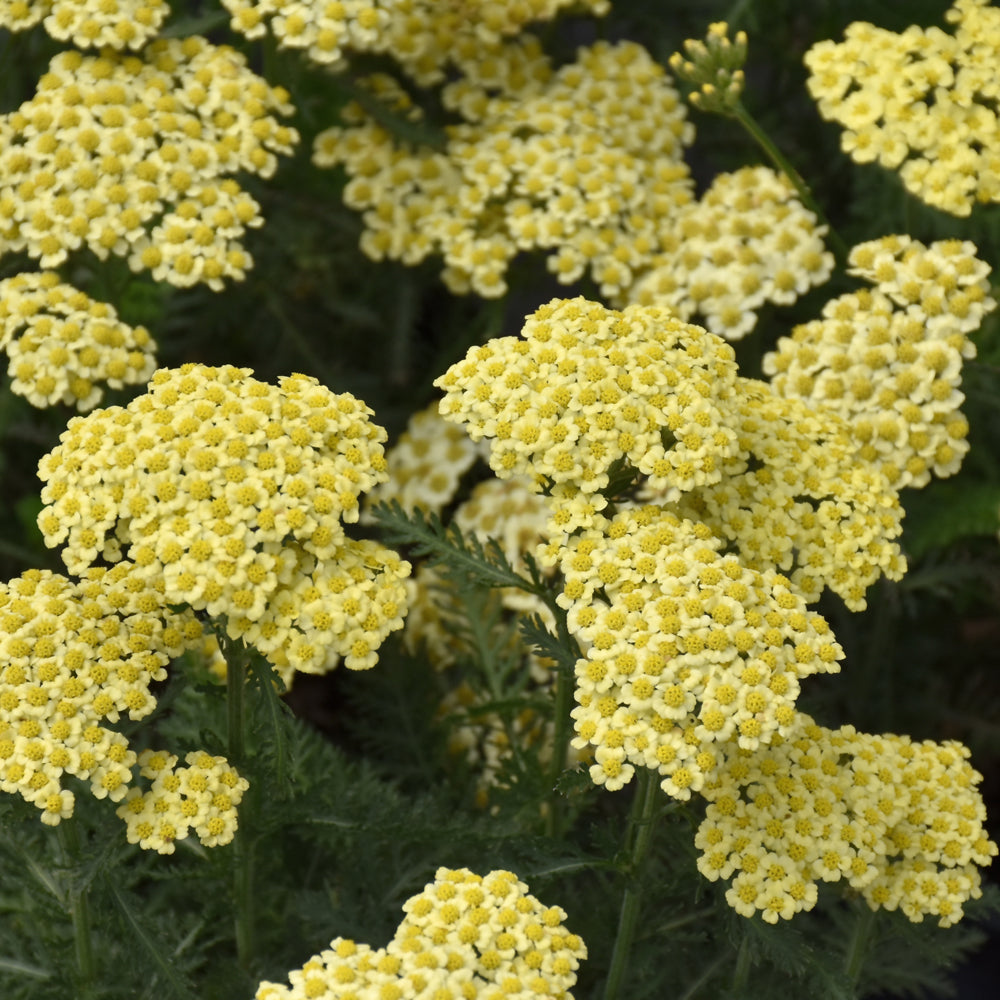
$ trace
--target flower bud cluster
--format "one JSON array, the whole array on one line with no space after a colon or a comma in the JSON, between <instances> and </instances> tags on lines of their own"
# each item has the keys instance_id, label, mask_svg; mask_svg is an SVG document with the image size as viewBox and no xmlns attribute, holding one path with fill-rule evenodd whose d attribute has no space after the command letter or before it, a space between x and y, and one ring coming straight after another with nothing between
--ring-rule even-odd
<instances>
[{"instance_id":1,"label":"flower bud cluster","mask_svg":"<svg viewBox=\"0 0 1000 1000\"><path fill-rule=\"evenodd\" d=\"M716 763L716 750L729 741L752 750L792 726L800 679L813 673L836 672L843 653L822 616L810 612L785 576L749 569L734 556L721 554L722 543L705 525L677 518L658 506L626 510L576 535L560 550L559 563L565 582L558 603L568 611L567 625L586 653L576 664L575 746L596 746L592 778L612 790L630 781L636 765L651 768L663 776L662 787L669 795L686 800Z\"/></svg>"},{"instance_id":2,"label":"flower bud cluster","mask_svg":"<svg viewBox=\"0 0 1000 1000\"><path fill-rule=\"evenodd\" d=\"M726 746L720 767L701 790L710 803L696 837L699 870L711 880L733 878L726 900L745 917L759 912L771 923L815 906L818 881L835 882L844 879L865 898L871 908L900 909L912 921L934 916L942 927L959 921L965 901L981 896L979 866L988 865L998 851L984 829L985 807L976 786L982 778L968 763L969 750L957 742L913 742L907 736L862 734L849 725L833 731L799 715L795 730L753 751Z\"/></svg>"},{"instance_id":3,"label":"flower bud cluster","mask_svg":"<svg viewBox=\"0 0 1000 1000\"><path fill-rule=\"evenodd\" d=\"M370 422L371 410L350 395L337 395L302 374L284 377L277 387L250 378L250 370L187 365L154 373L148 392L125 407L113 407L72 419L57 448L42 459L38 473L45 484L39 524L49 546L67 543L62 555L71 572L80 573L100 557L116 562L125 551L138 577L163 592L167 600L224 617L229 635L251 643L288 677L294 669L322 673L343 658L350 669L371 667L384 636L402 625L408 564L374 541L348 539L342 522L357 521L360 494L385 477L384 430Z\"/></svg>"},{"instance_id":4,"label":"flower bud cluster","mask_svg":"<svg viewBox=\"0 0 1000 1000\"><path fill-rule=\"evenodd\" d=\"M55 272L23 273L0 282L0 347L7 353L11 391L23 396L38 408L65 402L83 412L94 407L103 396L102 382L115 389L147 382L155 367L155 343L144 326L131 327L119 320L113 306L93 300L83 292L61 282Z\"/></svg>"},{"instance_id":5,"label":"flower bud cluster","mask_svg":"<svg viewBox=\"0 0 1000 1000\"><path fill-rule=\"evenodd\" d=\"M944 17L955 26L954 36L934 27L911 26L899 34L862 21L848 25L843 42L820 41L807 52L804 60L810 72L807 85L823 116L842 125L841 147L858 163L878 161L885 168L896 170L908 191L930 205L957 216L968 216L974 204L1000 201L1000 136L995 111L997 37L1000 32L1000 10L985 0L956 0Z\"/></svg>"},{"instance_id":6,"label":"flower bud cluster","mask_svg":"<svg viewBox=\"0 0 1000 1000\"><path fill-rule=\"evenodd\" d=\"M184 287L201 282L218 291L226 278L240 280L253 261L240 244L247 228L262 225L258 204L227 176L241 170L267 177L276 170L277 156L291 154L298 134L275 119L292 111L285 92L250 72L241 53L195 38L154 41L138 58L106 50L98 57L67 51L54 57L34 97L0 119L0 252L24 251L46 268L59 267L71 252L85 246L103 260L110 254L127 258L133 271L149 270L155 279Z\"/></svg>"},{"instance_id":7,"label":"flower bud cluster","mask_svg":"<svg viewBox=\"0 0 1000 1000\"><path fill-rule=\"evenodd\" d=\"M313 159L320 167L343 164L351 179L343 192L346 204L364 214L363 252L374 259L391 258L412 265L437 252L444 260L443 279L453 292L495 297L505 293L508 264L520 250L556 251L547 261L560 282L569 284L588 271L606 296L621 293L652 260L677 208L691 200L691 182L680 151L694 137L683 105L663 71L637 43L597 44L580 52L577 61L554 71L536 43L508 44L473 77L451 83L444 98L466 121L446 127L441 147L400 141L355 103L346 108L348 124L317 135ZM370 84L408 114L418 113L401 87L380 81Z\"/></svg>"},{"instance_id":8,"label":"flower bud cluster","mask_svg":"<svg viewBox=\"0 0 1000 1000\"><path fill-rule=\"evenodd\" d=\"M338 936L325 950L289 974L289 986L263 981L256 992L256 1000L313 1000L346 998L345 983L356 1000L447 997L469 1000L533 1000L541 996L571 999L579 964L588 954L581 938L564 928L565 912L559 906L545 907L512 872L499 870L482 877L466 869L439 868L434 881L404 904L405 915L388 946L377 949Z\"/></svg>"},{"instance_id":9,"label":"flower bud cluster","mask_svg":"<svg viewBox=\"0 0 1000 1000\"><path fill-rule=\"evenodd\" d=\"M729 340L739 340L756 326L756 309L765 303L790 304L810 288L828 280L834 264L833 254L825 250L822 238L826 232L813 213L803 207L788 180L767 167L745 167L735 172L718 174L701 198L680 208L661 236L663 247L646 270L624 294L628 302L669 307L684 321L697 316L710 331Z\"/></svg>"},{"instance_id":10,"label":"flower bud cluster","mask_svg":"<svg viewBox=\"0 0 1000 1000\"><path fill-rule=\"evenodd\" d=\"M152 781L151 788L144 792L133 786L118 808L117 815L126 822L128 843L138 843L143 850L155 850L161 854L173 854L176 841L185 839L193 829L203 845L210 848L232 842L238 825L236 809L249 785L223 757L197 751L186 754L186 767L176 768L178 757L163 751L145 750L137 758L141 776Z\"/></svg>"},{"instance_id":11,"label":"flower bud cluster","mask_svg":"<svg viewBox=\"0 0 1000 1000\"><path fill-rule=\"evenodd\" d=\"M728 36L728 26L724 21L710 24L705 41L688 39L684 43L685 54L674 53L669 60L670 67L678 77L696 87L688 96L692 104L707 112L727 114L738 104L745 82L743 70L747 54L747 37L745 31L739 31L731 42Z\"/></svg>"},{"instance_id":12,"label":"flower bud cluster","mask_svg":"<svg viewBox=\"0 0 1000 1000\"><path fill-rule=\"evenodd\" d=\"M779 395L802 398L839 414L847 421L864 463L880 470L894 486L924 487L933 474L944 477L957 473L967 449L968 424L959 408L965 399L960 388L962 361L976 356L976 346L968 336L997 305L989 293L989 265L976 257L974 244L955 240L938 241L927 246L907 236L891 236L857 245L850 253L851 272L875 284L875 289L846 294L828 302L821 318L796 327L791 337L779 339L777 350L765 356L764 367Z\"/></svg>"},{"instance_id":13,"label":"flower bud cluster","mask_svg":"<svg viewBox=\"0 0 1000 1000\"><path fill-rule=\"evenodd\" d=\"M136 757L126 737L110 727L125 712L132 721L149 716L156 704L149 685L165 678L169 661L200 641L203 629L190 613L176 614L166 609L162 593L152 589L123 561L111 569L95 568L85 571L80 582L45 571L31 570L0 586L0 648L4 664L0 671L0 791L19 794L42 811L42 821L53 826L74 813L74 792L64 784L67 775L89 783L91 794L100 799L121 800L128 790Z\"/></svg>"},{"instance_id":14,"label":"flower bud cluster","mask_svg":"<svg viewBox=\"0 0 1000 1000\"><path fill-rule=\"evenodd\" d=\"M139 49L157 34L170 9L165 0L30 0L0 0L0 27L12 31L23 31L41 22L50 36L60 41L69 42L80 48Z\"/></svg>"}]
</instances>

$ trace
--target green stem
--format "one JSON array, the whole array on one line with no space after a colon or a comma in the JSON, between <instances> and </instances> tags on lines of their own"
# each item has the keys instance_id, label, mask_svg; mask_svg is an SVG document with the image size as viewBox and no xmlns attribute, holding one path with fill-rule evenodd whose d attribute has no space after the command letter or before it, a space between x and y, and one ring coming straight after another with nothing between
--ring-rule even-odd
<instances>
[{"instance_id":1,"label":"green stem","mask_svg":"<svg viewBox=\"0 0 1000 1000\"><path fill-rule=\"evenodd\" d=\"M238 959L242 968L248 969L254 954L254 920L253 855L247 824L251 796L246 796L241 807L240 825L233 842L233 882L235 933ZM220 646L227 663L228 752L231 765L242 767L246 754L246 711L247 651L243 644L220 637Z\"/></svg>"},{"instance_id":2,"label":"green stem","mask_svg":"<svg viewBox=\"0 0 1000 1000\"><path fill-rule=\"evenodd\" d=\"M772 141L768 135L740 101L736 101L732 108L731 114L748 132L778 169L783 172L796 190L801 201L828 230L827 236L835 254L841 262L846 261L849 249L830 223L823 211L815 200L808 186L796 169Z\"/></svg>"},{"instance_id":3,"label":"green stem","mask_svg":"<svg viewBox=\"0 0 1000 1000\"><path fill-rule=\"evenodd\" d=\"M71 884L67 897L67 909L73 925L75 958L80 985L80 996L89 996L96 970L92 942L89 900L87 889ZM76 864L80 858L80 843L79 830L75 816L61 821L56 828L66 864Z\"/></svg>"},{"instance_id":4,"label":"green stem","mask_svg":"<svg viewBox=\"0 0 1000 1000\"><path fill-rule=\"evenodd\" d=\"M744 936L740 944L732 980L731 995L735 998L742 996L746 986L752 966L751 957L751 949L749 936Z\"/></svg>"},{"instance_id":5,"label":"green stem","mask_svg":"<svg viewBox=\"0 0 1000 1000\"><path fill-rule=\"evenodd\" d=\"M626 872L627 881L620 911L617 932L604 993L604 1000L616 1000L619 995L632 947L639 915L642 883L641 874L652 837L658 802L657 774L648 768L638 768L637 786L626 834L626 850L629 856Z\"/></svg>"},{"instance_id":6,"label":"green stem","mask_svg":"<svg viewBox=\"0 0 1000 1000\"><path fill-rule=\"evenodd\" d=\"M845 972L851 983L856 986L860 977L864 962L870 947L875 914L873 910L865 904L859 904L859 912L845 958Z\"/></svg>"}]
</instances>

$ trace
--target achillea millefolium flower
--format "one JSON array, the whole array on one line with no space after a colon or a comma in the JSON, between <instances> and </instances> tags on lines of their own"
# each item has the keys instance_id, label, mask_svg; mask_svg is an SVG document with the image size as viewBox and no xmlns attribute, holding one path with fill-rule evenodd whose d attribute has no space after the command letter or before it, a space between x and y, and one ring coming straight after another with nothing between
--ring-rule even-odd
<instances>
[{"instance_id":1,"label":"achillea millefolium flower","mask_svg":"<svg viewBox=\"0 0 1000 1000\"><path fill-rule=\"evenodd\" d=\"M847 726L831 730L802 715L789 731L752 751L725 746L717 769L701 789L710 803L694 844L702 851L697 867L708 879L733 879L726 900L745 917L760 912L769 923L815 906L818 882L847 881L873 908L900 909L912 921L934 916L942 927L959 921L965 901L981 896L979 867L990 864L998 849L985 833L985 807L976 786L982 778L968 763L969 750L957 742L912 741L906 736L866 734Z\"/></svg>"},{"instance_id":2,"label":"achillea millefolium flower","mask_svg":"<svg viewBox=\"0 0 1000 1000\"><path fill-rule=\"evenodd\" d=\"M144 326L131 327L120 321L113 306L93 300L82 291L61 282L54 272L20 274L0 282L0 347L7 353L11 391L23 396L38 408L65 402L84 412L94 407L103 396L102 382L113 388L146 383L155 368L155 343Z\"/></svg>"},{"instance_id":3,"label":"achillea millefolium flower","mask_svg":"<svg viewBox=\"0 0 1000 1000\"><path fill-rule=\"evenodd\" d=\"M571 1000L579 964L588 954L583 940L564 926L566 914L559 906L546 907L527 891L529 887L509 871L499 870L481 876L466 869L438 869L435 880L403 904L405 915L388 946L376 949L338 936L326 949L289 974L289 986L263 981L256 992L256 1000L307 1000L311 997L346 995L341 988L346 983L356 1000L382 1000L386 998L446 996L486 1000L525 999L543 996Z\"/></svg>"},{"instance_id":4,"label":"achillea millefolium flower","mask_svg":"<svg viewBox=\"0 0 1000 1000\"><path fill-rule=\"evenodd\" d=\"M32 99L0 118L0 253L24 251L46 269L60 266L71 252L85 246L103 260L111 254L127 258L133 271L149 270L154 278L185 287L201 283L220 291L226 278L240 280L253 261L240 242L247 228L263 224L258 205L230 176L242 170L268 178L276 169L278 155L290 155L299 137L293 128L280 124L277 117L293 112L286 93L253 73L237 51L196 38L156 40L135 57L106 50L98 56L69 51L54 56Z\"/></svg>"},{"instance_id":5,"label":"achillea millefolium flower","mask_svg":"<svg viewBox=\"0 0 1000 1000\"><path fill-rule=\"evenodd\" d=\"M80 573L101 557L114 562L124 555L135 564L134 574L164 593L166 600L223 617L230 636L253 644L288 678L295 669L322 673L343 658L349 668L370 668L387 633L402 626L408 565L375 541L349 539L343 525L358 520L359 495L385 477L384 430L370 421L371 410L350 395L337 395L302 374L282 378L278 387L254 380L247 369L187 365L154 373L148 391L124 408L112 406L72 420L56 448L39 463L44 508L38 520L48 546L66 543L62 555L71 572Z\"/></svg>"},{"instance_id":6,"label":"achillea millefolium flower","mask_svg":"<svg viewBox=\"0 0 1000 1000\"><path fill-rule=\"evenodd\" d=\"M995 111L997 38L1000 31L1000 10L985 0L956 0L944 17L956 27L953 35L934 27L911 26L899 34L862 21L849 24L843 42L820 41L804 55L810 74L806 84L823 116L842 125L841 147L858 163L874 162L898 172L907 191L934 207L957 216L968 216L976 203L1000 202L1000 132Z\"/></svg>"},{"instance_id":7,"label":"achillea millefolium flower","mask_svg":"<svg viewBox=\"0 0 1000 1000\"><path fill-rule=\"evenodd\" d=\"M166 664L202 639L203 628L190 612L176 613L167 609L163 593L134 573L132 565L121 561L111 569L99 567L84 570L79 582L43 570L31 570L0 586L0 647L4 664L0 671L0 788L38 806L44 823L54 825L73 813L74 793L65 778L88 782L93 796L119 802L129 790L136 758L127 738L113 727L125 713L131 721L146 718L157 705L149 685L166 678Z\"/></svg>"}]
</instances>

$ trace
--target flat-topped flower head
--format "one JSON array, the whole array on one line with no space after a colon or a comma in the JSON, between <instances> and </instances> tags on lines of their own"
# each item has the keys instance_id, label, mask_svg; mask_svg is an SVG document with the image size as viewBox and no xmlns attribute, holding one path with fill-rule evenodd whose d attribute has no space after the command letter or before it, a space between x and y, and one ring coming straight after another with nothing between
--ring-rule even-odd
<instances>
[{"instance_id":1,"label":"flat-topped flower head","mask_svg":"<svg viewBox=\"0 0 1000 1000\"><path fill-rule=\"evenodd\" d=\"M0 253L24 251L47 269L61 265L72 251L85 246L103 260L110 254L127 258L131 268L183 287L201 283L220 291L226 278L241 280L252 261L240 242L247 228L262 225L258 204L229 176L243 170L266 178L275 172L278 156L292 153L298 134L275 117L292 113L287 93L250 72L241 53L194 38L156 40L137 57L106 50L99 56L67 51L54 56L32 99L0 118Z\"/></svg>"},{"instance_id":2,"label":"flat-topped flower head","mask_svg":"<svg viewBox=\"0 0 1000 1000\"><path fill-rule=\"evenodd\" d=\"M637 766L658 771L667 794L686 800L715 764L717 748L729 742L751 749L790 729L800 680L813 673L836 672L843 653L823 617L811 612L786 578L770 570L761 572L745 567L735 555L722 555L723 542L703 524L684 520L658 507L625 510L574 536L559 550L558 563L565 581L558 603L568 611L568 627L586 652L576 665L575 745L597 747L591 777L613 790L630 780Z\"/></svg>"},{"instance_id":3,"label":"flat-topped flower head","mask_svg":"<svg viewBox=\"0 0 1000 1000\"><path fill-rule=\"evenodd\" d=\"M191 614L168 611L162 592L148 586L127 562L119 562L112 570L99 567L83 571L80 582L47 571L31 570L0 586L0 649L4 664L0 669L0 790L20 795L42 811L42 821L53 826L74 813L74 792L67 776L87 782L94 797L118 802L128 790L136 757L125 736L111 727L124 715L135 721L150 715L156 704L150 685L166 678L166 664L203 638L202 626Z\"/></svg>"},{"instance_id":4,"label":"flat-topped flower head","mask_svg":"<svg viewBox=\"0 0 1000 1000\"><path fill-rule=\"evenodd\" d=\"M739 455L723 464L723 478L680 496L674 507L680 514L704 523L735 547L743 563L758 570L773 569L788 574L796 591L812 604L826 587L838 594L853 611L866 607L865 591L879 578L901 579L907 567L897 540L902 531L903 511L896 488L883 471L863 460L849 423L817 402L781 397L762 381L740 378L731 408L731 425L738 437ZM656 500L656 491L643 486L640 496Z\"/></svg>"},{"instance_id":5,"label":"flat-topped flower head","mask_svg":"<svg viewBox=\"0 0 1000 1000\"><path fill-rule=\"evenodd\" d=\"M82 291L61 282L54 272L20 274L0 282L0 346L7 355L11 391L27 398L37 408L65 403L85 412L99 403L103 395L103 383L113 388L146 383L155 368L155 342L143 326L132 327L120 321L113 306L93 300Z\"/></svg>"},{"instance_id":6,"label":"flat-topped flower head","mask_svg":"<svg viewBox=\"0 0 1000 1000\"><path fill-rule=\"evenodd\" d=\"M256 992L256 1000L308 1000L320 997L352 997L356 1000L383 1000L406 997L495 999L547 997L570 1000L579 964L588 954L583 940L565 927L566 913L558 906L547 907L527 892L529 887L509 871L499 870L481 876L466 869L439 868L434 881L404 903L405 915L387 947L378 949L337 936L326 949L289 974L289 986L263 981Z\"/></svg>"},{"instance_id":7,"label":"flat-topped flower head","mask_svg":"<svg viewBox=\"0 0 1000 1000\"><path fill-rule=\"evenodd\" d=\"M608 487L611 466L625 461L645 474L652 485L674 496L720 477L723 460L737 453L736 435L726 424L722 410L734 391L736 369L732 348L720 339L659 309L631 305L620 313L584 299L554 300L527 318L521 337L501 337L473 349L434 383L447 392L439 410L444 418L465 424L473 440L491 439L490 465L501 479L520 474L534 478L539 487L567 485L590 495Z\"/></svg>"},{"instance_id":8,"label":"flat-topped flower head","mask_svg":"<svg viewBox=\"0 0 1000 1000\"><path fill-rule=\"evenodd\" d=\"M968 216L974 204L1000 202L1000 136L995 109L997 39L1000 34L1000 10L985 0L957 0L944 16L956 28L952 36L934 25L925 29L914 25L898 34L861 21L848 25L843 42L820 41L804 55L810 74L807 84L822 116L843 126L840 146L858 163L878 162L884 167L898 171L907 191L930 205L957 216Z\"/></svg>"},{"instance_id":9,"label":"flat-topped flower head","mask_svg":"<svg viewBox=\"0 0 1000 1000\"><path fill-rule=\"evenodd\" d=\"M186 754L186 767L176 767L178 757L163 751L146 749L136 759L142 777L152 781L149 790L132 787L117 809L117 815L126 822L128 842L138 844L143 850L155 850L161 854L173 854L176 842L187 838L193 830L201 843L208 848L231 843L238 826L237 808L250 784L223 757L197 751Z\"/></svg>"},{"instance_id":10,"label":"flat-topped flower head","mask_svg":"<svg viewBox=\"0 0 1000 1000\"><path fill-rule=\"evenodd\" d=\"M680 154L694 136L684 106L663 69L637 43L598 43L579 52L575 62L554 70L535 41L507 44L488 60L476 61L442 92L442 101L465 120L446 127L440 143L400 142L356 102L344 109L346 125L317 135L313 160L319 167L343 164L351 179L343 192L346 205L364 213L363 252L374 259L397 259L412 265L435 253L444 257L443 279L452 292L494 297L505 294L508 263L522 250L552 251L547 264L562 284L572 284L588 271L606 296L616 295L632 284L637 273L650 265L675 210L692 199L692 181ZM370 86L398 117L421 117L404 89L380 74Z\"/></svg>"},{"instance_id":11,"label":"flat-topped flower head","mask_svg":"<svg viewBox=\"0 0 1000 1000\"><path fill-rule=\"evenodd\" d=\"M862 734L850 726L827 730L802 714L791 732L754 751L725 747L718 768L701 790L710 803L694 842L702 852L697 867L710 880L733 878L725 898L744 917L758 913L772 924L816 905L818 882L846 881L874 908L900 909L912 922L935 916L942 927L959 921L965 901L981 896L979 868L989 864L998 850L985 831L985 806L976 787L982 777L968 764L969 751L958 742L911 741L908 736Z\"/></svg>"},{"instance_id":12,"label":"flat-topped flower head","mask_svg":"<svg viewBox=\"0 0 1000 1000\"><path fill-rule=\"evenodd\" d=\"M41 23L50 36L82 48L138 49L157 35L170 9L165 0L30 0L0 0L0 27L12 31L22 31Z\"/></svg>"},{"instance_id":13,"label":"flat-topped flower head","mask_svg":"<svg viewBox=\"0 0 1000 1000\"><path fill-rule=\"evenodd\" d=\"M765 356L763 366L779 395L801 398L839 414L847 423L863 461L878 470L895 486L924 487L933 475L944 477L957 473L967 449L968 424L959 408L965 396L960 392L962 361L975 357L976 347L969 335L997 305L989 293L989 265L975 256L976 248L968 241L948 240L925 245L907 236L890 236L857 245L849 255L850 272L875 284L875 289L845 294L825 304L822 318L796 327L791 337L779 339L777 350Z\"/></svg>"},{"instance_id":14,"label":"flat-topped flower head","mask_svg":"<svg viewBox=\"0 0 1000 1000\"><path fill-rule=\"evenodd\" d=\"M344 656L349 667L369 667L386 632L402 625L403 581L409 566L380 544L347 539L342 522L357 521L360 494L385 478L384 430L370 421L371 409L350 395L337 395L303 374L283 377L277 387L255 380L248 369L189 365L155 372L147 393L124 407L111 407L72 420L56 448L39 463L44 508L38 520L48 546L64 544L63 560L77 574L101 557L115 562L125 552L140 578L163 590L167 600L224 617L232 637L244 636L281 668L327 670Z\"/></svg>"},{"instance_id":15,"label":"flat-topped flower head","mask_svg":"<svg viewBox=\"0 0 1000 1000\"><path fill-rule=\"evenodd\" d=\"M270 31L281 47L301 51L313 62L337 68L343 66L348 51L365 51L378 47L379 38L391 16L392 0L353 0L311 3L282 0L220 0L231 15L230 28L249 39L261 38Z\"/></svg>"},{"instance_id":16,"label":"flat-topped flower head","mask_svg":"<svg viewBox=\"0 0 1000 1000\"><path fill-rule=\"evenodd\" d=\"M765 303L790 304L812 287L828 280L835 259L822 243L827 227L802 205L788 180L767 167L744 167L735 172L718 174L701 198L677 209L660 234L662 249L623 297L629 302L670 307L684 321L696 318L715 334L736 341L755 328L758 308Z\"/></svg>"}]
</instances>

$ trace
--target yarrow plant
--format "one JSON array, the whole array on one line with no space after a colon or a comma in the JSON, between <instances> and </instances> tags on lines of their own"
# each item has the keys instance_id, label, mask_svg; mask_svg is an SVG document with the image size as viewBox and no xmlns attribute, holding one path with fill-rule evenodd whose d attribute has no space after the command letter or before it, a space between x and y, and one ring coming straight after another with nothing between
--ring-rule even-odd
<instances>
[{"instance_id":1,"label":"yarrow plant","mask_svg":"<svg viewBox=\"0 0 1000 1000\"><path fill-rule=\"evenodd\" d=\"M418 1000L929 995L974 946L1000 899L985 870L999 852L986 815L993 796L988 724L1000 707L987 649L996 619L998 362L993 221L993 66L1000 23L986 0L955 0L940 28L880 29L850 0L841 41L820 10L807 26L762 3L694 10L593 0L90 0L0 1L0 332L12 391L1 397L0 640L0 995L26 1000L60 989L86 1000L113 995Z\"/></svg>"},{"instance_id":2,"label":"yarrow plant","mask_svg":"<svg viewBox=\"0 0 1000 1000\"><path fill-rule=\"evenodd\" d=\"M372 666L385 635L402 625L408 564L374 541L348 539L342 524L358 520L359 495L384 477L383 431L368 420L372 411L348 394L336 395L305 376L285 377L276 388L251 378L249 370L188 365L176 370L161 370L152 377L149 392L124 408L111 408L72 420L58 447L39 464L45 507L38 520L48 546L65 543L62 556L71 572L80 573L100 557L116 563L125 554L146 586L160 588L167 602L185 605L223 619L230 639L243 639L268 657L288 678L293 671L322 672L342 659L353 670Z\"/></svg>"}]
</instances>

